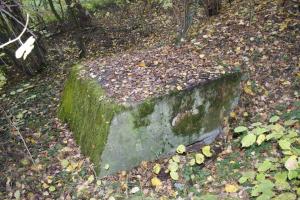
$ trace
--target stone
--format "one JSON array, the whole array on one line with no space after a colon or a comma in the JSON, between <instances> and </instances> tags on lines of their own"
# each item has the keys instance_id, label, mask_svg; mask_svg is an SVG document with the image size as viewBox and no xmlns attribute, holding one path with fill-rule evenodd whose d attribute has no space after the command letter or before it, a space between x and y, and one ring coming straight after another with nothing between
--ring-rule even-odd
<instances>
[{"instance_id":1,"label":"stone","mask_svg":"<svg viewBox=\"0 0 300 200\"><path fill-rule=\"evenodd\" d=\"M67 81L63 92L62 101L59 110L59 116L63 121L67 122L74 134L76 140L84 154L89 156L96 166L96 170L100 177L113 174L119 171L130 169L138 165L142 160L154 160L159 157L175 151L177 146L181 144L188 145L198 141L208 144L212 142L221 132L221 123L224 116L228 115L233 108L237 103L240 92L239 85L241 74L238 72L228 73L219 77L180 91L173 91L165 95L159 96L155 96L136 102L120 102L106 95L106 91L102 87L100 83L89 77L81 76L84 67L80 66L75 66Z\"/></svg>"}]
</instances>

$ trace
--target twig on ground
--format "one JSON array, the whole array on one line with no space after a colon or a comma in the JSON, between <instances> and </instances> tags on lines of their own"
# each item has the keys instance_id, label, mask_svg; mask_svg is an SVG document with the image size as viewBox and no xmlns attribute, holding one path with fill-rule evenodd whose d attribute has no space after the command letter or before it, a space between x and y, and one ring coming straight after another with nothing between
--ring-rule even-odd
<instances>
[{"instance_id":1,"label":"twig on ground","mask_svg":"<svg viewBox=\"0 0 300 200\"><path fill-rule=\"evenodd\" d=\"M23 136L22 135L19 129L15 124L9 117L7 113L2 106L0 106L1 110L4 114L5 117L9 124L11 131L12 129L16 130L17 133L20 137L24 145L33 164L35 164L35 162L33 158L31 153L30 152L26 143Z\"/></svg>"}]
</instances>

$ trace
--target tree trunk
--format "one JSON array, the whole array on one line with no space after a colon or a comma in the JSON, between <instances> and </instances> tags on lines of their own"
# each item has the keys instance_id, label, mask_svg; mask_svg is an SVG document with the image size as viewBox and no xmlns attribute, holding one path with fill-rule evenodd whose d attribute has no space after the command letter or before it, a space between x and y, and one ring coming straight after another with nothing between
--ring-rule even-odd
<instances>
[{"instance_id":1,"label":"tree trunk","mask_svg":"<svg viewBox=\"0 0 300 200\"><path fill-rule=\"evenodd\" d=\"M65 2L67 6L67 11L69 15L69 17L72 23L77 27L82 27L90 25L91 21L91 16L88 11L84 9L80 3L76 0L65 0Z\"/></svg>"},{"instance_id":2,"label":"tree trunk","mask_svg":"<svg viewBox=\"0 0 300 200\"><path fill-rule=\"evenodd\" d=\"M60 16L57 12L53 3L53 0L48 0L48 2L52 12L59 21L62 22L62 18Z\"/></svg>"},{"instance_id":3,"label":"tree trunk","mask_svg":"<svg viewBox=\"0 0 300 200\"><path fill-rule=\"evenodd\" d=\"M202 3L204 7L206 15L210 17L211 16L217 15L219 12L221 8L221 0L202 0Z\"/></svg>"},{"instance_id":4,"label":"tree trunk","mask_svg":"<svg viewBox=\"0 0 300 200\"><path fill-rule=\"evenodd\" d=\"M61 0L59 0L59 4L61 12L62 18L63 20L65 16L64 15L64 11Z\"/></svg>"},{"instance_id":5,"label":"tree trunk","mask_svg":"<svg viewBox=\"0 0 300 200\"><path fill-rule=\"evenodd\" d=\"M84 9L80 3L75 0L65 0L65 2L67 6L67 11L69 15L70 19L75 27L75 28L79 30L84 27L90 25L91 21L91 17L89 13ZM79 55L80 58L85 57L86 51L85 44L84 46L83 38L76 33L75 34L75 39L77 46L79 49L80 50Z\"/></svg>"},{"instance_id":6,"label":"tree trunk","mask_svg":"<svg viewBox=\"0 0 300 200\"><path fill-rule=\"evenodd\" d=\"M181 23L181 27L179 31L179 35L176 41L177 45L178 44L182 41L181 40L185 38L188 31L192 24L193 20L193 16L195 12L195 4L194 6L195 1L193 0L184 0L184 4L183 9L184 7Z\"/></svg>"}]
</instances>

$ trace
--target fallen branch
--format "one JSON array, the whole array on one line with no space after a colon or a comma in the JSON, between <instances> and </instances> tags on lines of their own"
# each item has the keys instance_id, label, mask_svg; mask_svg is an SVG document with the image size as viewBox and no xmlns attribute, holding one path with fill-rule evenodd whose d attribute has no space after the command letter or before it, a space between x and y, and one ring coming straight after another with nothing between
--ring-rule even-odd
<instances>
[{"instance_id":1,"label":"fallen branch","mask_svg":"<svg viewBox=\"0 0 300 200\"><path fill-rule=\"evenodd\" d=\"M15 124L9 117L7 113L1 105L0 107L1 109L4 114L5 117L9 124L10 128L10 130L16 130L17 133L20 137L24 145L33 164L35 164L35 162L32 156L32 154L31 154L25 141L24 138L19 130L19 129Z\"/></svg>"}]
</instances>

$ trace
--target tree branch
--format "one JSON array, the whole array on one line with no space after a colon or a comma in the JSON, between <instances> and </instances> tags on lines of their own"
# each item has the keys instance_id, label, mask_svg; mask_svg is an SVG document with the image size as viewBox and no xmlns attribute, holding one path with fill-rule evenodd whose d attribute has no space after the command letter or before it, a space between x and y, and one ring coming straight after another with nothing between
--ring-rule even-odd
<instances>
[{"instance_id":1,"label":"tree branch","mask_svg":"<svg viewBox=\"0 0 300 200\"><path fill-rule=\"evenodd\" d=\"M29 20L29 16L27 13L26 23L23 30L19 35L19 36L12 40L9 40L9 41L5 43L0 45L0 49L1 49L8 45L17 41L20 41L22 36L26 32L28 25Z\"/></svg>"},{"instance_id":2,"label":"tree branch","mask_svg":"<svg viewBox=\"0 0 300 200\"><path fill-rule=\"evenodd\" d=\"M1 11L5 13L5 14L9 16L13 19L18 23L24 27L25 28L24 24L20 21L14 16L10 13L7 11L3 9ZM28 32L32 34L32 36L36 37L36 36L32 31L27 28L26 28Z\"/></svg>"}]
</instances>

